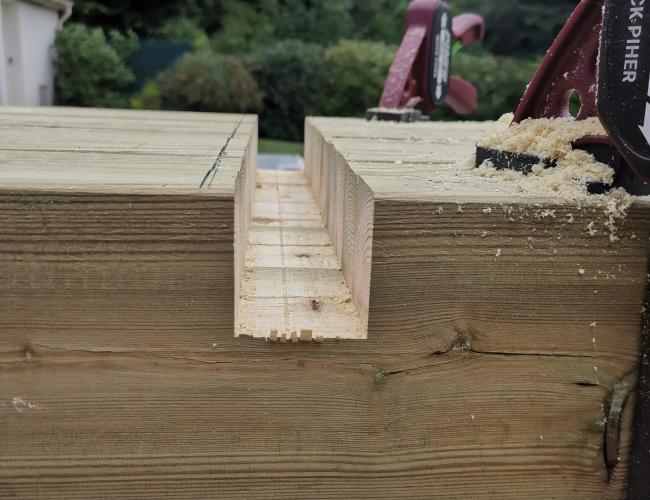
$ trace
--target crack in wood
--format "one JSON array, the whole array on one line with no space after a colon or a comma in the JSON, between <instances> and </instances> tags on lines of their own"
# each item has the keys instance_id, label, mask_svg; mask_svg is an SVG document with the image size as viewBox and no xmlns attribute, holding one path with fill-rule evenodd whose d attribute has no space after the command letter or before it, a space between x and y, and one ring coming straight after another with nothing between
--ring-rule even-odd
<instances>
[{"instance_id":1,"label":"crack in wood","mask_svg":"<svg viewBox=\"0 0 650 500\"><path fill-rule=\"evenodd\" d=\"M200 189L204 188L207 181L207 187L210 187L215 176L218 171L220 165L223 157L231 141L235 136L244 120L243 116L238 122L230 136L226 140L223 146L218 154L215 159L211 167L207 172L204 177L199 186L199 190Z\"/></svg>"}]
</instances>

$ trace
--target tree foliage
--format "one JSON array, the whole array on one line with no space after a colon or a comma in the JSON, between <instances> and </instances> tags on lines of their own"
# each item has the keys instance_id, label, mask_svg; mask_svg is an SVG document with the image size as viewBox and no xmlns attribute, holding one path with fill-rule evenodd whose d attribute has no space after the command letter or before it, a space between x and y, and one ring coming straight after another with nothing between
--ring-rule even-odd
<instances>
[{"instance_id":1,"label":"tree foliage","mask_svg":"<svg viewBox=\"0 0 650 500\"><path fill-rule=\"evenodd\" d=\"M140 36L154 36L161 27L170 19L181 17L185 17L195 20L201 28L210 31L217 30L220 26L219 20L222 14L222 0L185 0L181 2L174 0L110 0L106 1L88 0L75 0L73 12L73 20L89 25L101 27L105 29L116 29L121 31L132 30Z\"/></svg>"},{"instance_id":2,"label":"tree foliage","mask_svg":"<svg viewBox=\"0 0 650 500\"><path fill-rule=\"evenodd\" d=\"M210 40L207 34L199 25L197 21L186 17L178 17L167 20L157 31L157 36L167 40L179 42L185 42L192 46L196 51L205 51L210 50Z\"/></svg>"},{"instance_id":3,"label":"tree foliage","mask_svg":"<svg viewBox=\"0 0 650 500\"><path fill-rule=\"evenodd\" d=\"M213 37L213 46L217 51L234 54L246 54L255 52L274 38L272 25L266 14L258 9L253 5L236 0L226 0L223 5L224 12L221 20L222 24L220 29Z\"/></svg>"},{"instance_id":4,"label":"tree foliage","mask_svg":"<svg viewBox=\"0 0 650 500\"><path fill-rule=\"evenodd\" d=\"M137 47L137 38L131 33L124 35L116 31L111 31L108 36L99 28L90 28L77 24L68 24L65 29L58 32L55 44L57 52L57 67L56 90L58 104L101 107L127 107L128 103L127 91L134 79L134 75L125 62Z\"/></svg>"},{"instance_id":5,"label":"tree foliage","mask_svg":"<svg viewBox=\"0 0 650 500\"><path fill-rule=\"evenodd\" d=\"M75 19L104 30L133 30L141 36L189 42L198 54L186 57L178 67L166 73L132 100L133 106L223 111L261 110L260 129L263 136L296 140L302 136L304 116L312 114L362 115L366 108L376 104L396 47L401 41L409 0L330 0L324 1L302 0L143 0L136 2L124 0L75 0ZM492 119L515 108L538 63L576 4L576 0L447 0L455 13L476 12L484 16L487 28L483 49L466 49L454 57L453 71L476 85L479 92L479 109L469 119ZM62 103L91 105L122 105L128 98L130 77L118 36L106 38L100 30L83 33L77 28L62 37L57 85ZM449 108L443 107L434 114L434 119L460 119ZM72 48L83 46L77 55Z\"/></svg>"},{"instance_id":6,"label":"tree foliage","mask_svg":"<svg viewBox=\"0 0 650 500\"><path fill-rule=\"evenodd\" d=\"M295 140L302 138L304 117L308 115L322 114L323 95L326 87L327 72L324 63L325 51L321 45L295 40L284 40L263 48L254 58L252 64L253 74L264 92L264 112L260 119L260 132L264 137Z\"/></svg>"},{"instance_id":7,"label":"tree foliage","mask_svg":"<svg viewBox=\"0 0 650 500\"><path fill-rule=\"evenodd\" d=\"M322 110L325 114L336 116L344 116L348 115L363 116L367 108L376 106L379 102L385 79L397 48L380 42L346 40L328 49L325 55L325 64L328 74L328 87L324 96L324 102Z\"/></svg>"},{"instance_id":8,"label":"tree foliage","mask_svg":"<svg viewBox=\"0 0 650 500\"><path fill-rule=\"evenodd\" d=\"M174 69L166 71L159 76L158 81L163 102L175 109L197 111L242 112L255 112L261 110L262 96L259 87L247 69L238 58L228 55L219 55L202 52L186 55Z\"/></svg>"},{"instance_id":9,"label":"tree foliage","mask_svg":"<svg viewBox=\"0 0 650 500\"><path fill-rule=\"evenodd\" d=\"M188 0L181 2L174 0L140 0L136 2L124 0L113 0L102 2L95 0L75 0L74 20L108 29L132 29L141 36L156 35L169 20L183 17L191 20L202 29L219 40L218 48L239 53L249 47L257 47L272 40L295 39L318 43L326 46L335 45L342 39L366 39L395 44L401 40L409 0L375 0L371 1L337 0L318 1L308 0ZM538 55L546 50L576 4L576 0L502 0L491 2L483 0L447 0L456 14L467 11L480 13L486 18L487 31L485 44L490 51L502 55ZM234 46L228 44L232 38Z\"/></svg>"},{"instance_id":10,"label":"tree foliage","mask_svg":"<svg viewBox=\"0 0 650 500\"><path fill-rule=\"evenodd\" d=\"M318 43L325 46L335 44L341 39L350 35L355 29L352 14L353 0L306 1L302 0L260 0L261 11L273 26L273 34L278 39L299 39L304 41Z\"/></svg>"},{"instance_id":11,"label":"tree foliage","mask_svg":"<svg viewBox=\"0 0 650 500\"><path fill-rule=\"evenodd\" d=\"M535 0L531 1L511 0L501 0L494 2L487 2L483 0L450 0L450 4L456 13L467 11L479 13L484 17L486 24L486 37L484 45L488 50L498 55L527 56L543 54L549 47L555 37L565 23L570 13L576 6L576 0Z\"/></svg>"}]
</instances>

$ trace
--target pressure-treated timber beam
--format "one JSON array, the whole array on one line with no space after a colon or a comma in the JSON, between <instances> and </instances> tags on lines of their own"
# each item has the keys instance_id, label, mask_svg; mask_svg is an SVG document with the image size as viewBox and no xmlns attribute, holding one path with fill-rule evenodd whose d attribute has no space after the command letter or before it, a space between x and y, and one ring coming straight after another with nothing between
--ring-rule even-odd
<instances>
[{"instance_id":1,"label":"pressure-treated timber beam","mask_svg":"<svg viewBox=\"0 0 650 500\"><path fill-rule=\"evenodd\" d=\"M631 435L629 420L633 412L646 282L650 204L646 198L633 199L617 192L601 196L555 194L552 189L504 175L487 176L473 168L472 154L477 140L490 129L491 124L453 123L398 124L370 123L352 119L310 118L306 124L306 173L361 316L368 319L367 339L399 338L408 343L432 344L431 353L441 352L438 343L447 338L447 349L487 354L548 356L575 367L576 355L589 360L592 368L572 390L581 391L580 387L602 387L602 461L597 467L607 480L595 498L618 497L624 493ZM582 480L575 477L557 498L571 498ZM596 421L585 411L583 424L573 431L577 434ZM565 425L548 413L548 427ZM616 368L601 366L605 359L614 361ZM505 486L498 495L508 495Z\"/></svg>"},{"instance_id":2,"label":"pressure-treated timber beam","mask_svg":"<svg viewBox=\"0 0 650 500\"><path fill-rule=\"evenodd\" d=\"M242 246L235 247L235 238L247 240L251 192L254 188L258 120L254 116L67 108L3 108L0 112L0 320L0 352L33 345L64 346L85 350L166 349L178 352L200 345L211 345L220 332L232 335L244 259Z\"/></svg>"},{"instance_id":3,"label":"pressure-treated timber beam","mask_svg":"<svg viewBox=\"0 0 650 500\"><path fill-rule=\"evenodd\" d=\"M232 116L85 110L7 110L2 111L0 154L4 163L0 232L0 496L23 498L315 498L408 498L549 499L620 499L628 473L634 392L626 392L637 365L647 262L648 204L638 199L615 223L617 241L612 241L612 225L601 205L513 192L505 182L473 175L462 163L488 124L368 124L359 120L310 119L307 127L306 176L355 307L368 322L366 339L323 342L272 342L233 336L239 273L245 291L246 242L254 245L269 235L245 234L253 210L254 182L249 169L254 158L255 119Z\"/></svg>"}]
</instances>

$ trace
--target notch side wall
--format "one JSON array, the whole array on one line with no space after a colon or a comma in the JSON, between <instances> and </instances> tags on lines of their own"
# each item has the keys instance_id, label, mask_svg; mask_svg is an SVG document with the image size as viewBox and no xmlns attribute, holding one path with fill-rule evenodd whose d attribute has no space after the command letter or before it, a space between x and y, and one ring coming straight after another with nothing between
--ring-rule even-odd
<instances>
[{"instance_id":1,"label":"notch side wall","mask_svg":"<svg viewBox=\"0 0 650 500\"><path fill-rule=\"evenodd\" d=\"M249 141L245 151L241 168L237 174L235 182L234 245L234 273L235 277L234 298L234 315L233 336L239 322L239 307L242 285L245 273L245 262L249 231L251 223L256 181L258 141L257 124L254 131L250 136Z\"/></svg>"},{"instance_id":2,"label":"notch side wall","mask_svg":"<svg viewBox=\"0 0 650 500\"><path fill-rule=\"evenodd\" d=\"M374 207L374 194L368 186L349 166L343 155L337 151L333 143L325 140L318 128L307 118L305 125L305 175L322 215L323 222L328 232L346 282L351 291L353 300L367 336L371 278Z\"/></svg>"}]
</instances>

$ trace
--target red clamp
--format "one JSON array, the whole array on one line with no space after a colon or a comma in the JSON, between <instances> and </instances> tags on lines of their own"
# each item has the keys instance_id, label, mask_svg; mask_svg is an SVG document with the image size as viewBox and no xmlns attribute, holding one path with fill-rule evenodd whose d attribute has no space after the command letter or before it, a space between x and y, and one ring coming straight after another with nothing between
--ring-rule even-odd
<instances>
[{"instance_id":1,"label":"red clamp","mask_svg":"<svg viewBox=\"0 0 650 500\"><path fill-rule=\"evenodd\" d=\"M469 114L477 108L477 92L473 85L457 77L449 76L453 46L459 43L463 46L484 39L484 21L479 15L469 14L452 17L451 10L444 2L437 0L413 0L409 6L406 23L406 33L389 72L380 102L380 108L401 109L418 109L425 113L433 112L441 103L446 102L459 114Z\"/></svg>"},{"instance_id":2,"label":"red clamp","mask_svg":"<svg viewBox=\"0 0 650 500\"><path fill-rule=\"evenodd\" d=\"M574 142L574 147L592 152L598 160L611 165L616 170L615 184L624 187L633 194L650 194L650 65L644 55L650 41L650 32L644 20L650 10L648 3L624 3L617 0L581 0L554 42L526 91L514 116L515 124L529 118L571 118L569 103L572 93L580 95L581 107L575 119L599 118L605 130L603 135L583 137ZM606 158L613 157L607 146L624 160L619 167L613 160L600 159L596 153L603 150Z\"/></svg>"}]
</instances>

